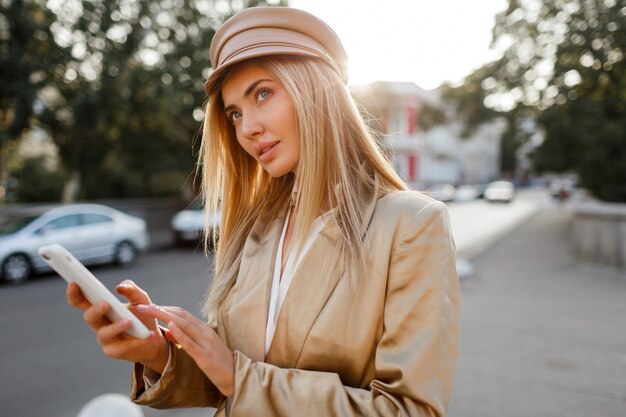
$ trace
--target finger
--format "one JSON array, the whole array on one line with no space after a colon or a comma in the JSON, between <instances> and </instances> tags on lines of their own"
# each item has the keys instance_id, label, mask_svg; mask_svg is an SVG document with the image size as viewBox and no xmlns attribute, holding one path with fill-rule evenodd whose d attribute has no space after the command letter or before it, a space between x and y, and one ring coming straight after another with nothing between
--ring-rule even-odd
<instances>
[{"instance_id":1,"label":"finger","mask_svg":"<svg viewBox=\"0 0 626 417\"><path fill-rule=\"evenodd\" d=\"M175 323L179 328L191 337L197 340L203 337L207 337L209 331L214 332L206 323L184 309L177 307L161 307L160 309L172 315L172 319L171 322Z\"/></svg>"},{"instance_id":2,"label":"finger","mask_svg":"<svg viewBox=\"0 0 626 417\"><path fill-rule=\"evenodd\" d=\"M135 306L135 307L138 312L154 318L163 322L167 322L172 320L177 317L173 312L163 307L158 306L150 303L151 304L142 304Z\"/></svg>"},{"instance_id":3,"label":"finger","mask_svg":"<svg viewBox=\"0 0 626 417\"><path fill-rule=\"evenodd\" d=\"M150 348L147 346L156 342L161 342L161 336L156 334L155 332L151 332L150 338L144 339L139 339L131 337L126 337L122 335L118 337L114 337L109 340L105 339L104 343L101 342L102 349L105 354L110 357L119 359L123 359L135 362L140 362L138 355L142 355L146 348ZM111 325L113 327L117 326L119 322L117 322Z\"/></svg>"},{"instance_id":4,"label":"finger","mask_svg":"<svg viewBox=\"0 0 626 417\"><path fill-rule=\"evenodd\" d=\"M139 345L147 343L154 337L160 338L161 334L152 330L149 337L145 339L140 339L126 334L126 331L132 327L132 323L131 320L125 318L102 327L97 331L98 340L103 344L108 344L113 342L117 339L124 340L124 342L136 341Z\"/></svg>"},{"instance_id":5,"label":"finger","mask_svg":"<svg viewBox=\"0 0 626 417\"><path fill-rule=\"evenodd\" d=\"M101 345L106 345L111 343L116 339L121 337L125 335L126 330L127 330L133 325L129 319L122 319L118 321L111 324L100 327L97 332L97 338Z\"/></svg>"},{"instance_id":6,"label":"finger","mask_svg":"<svg viewBox=\"0 0 626 417\"><path fill-rule=\"evenodd\" d=\"M111 323L105 316L109 310L110 306L104 302L100 302L88 308L84 313L83 316L84 321L94 329L97 330L104 326L108 325Z\"/></svg>"},{"instance_id":7,"label":"finger","mask_svg":"<svg viewBox=\"0 0 626 417\"><path fill-rule=\"evenodd\" d=\"M205 331L207 326L204 322L185 310L179 307L167 306L159 306L152 304L145 306L137 306L137 310L143 313L144 312L149 315L164 323L170 322L174 322L185 331L194 335L194 337L200 337Z\"/></svg>"},{"instance_id":8,"label":"finger","mask_svg":"<svg viewBox=\"0 0 626 417\"><path fill-rule=\"evenodd\" d=\"M92 305L84 296L78 285L75 283L69 283L66 289L66 296L68 304L79 309L84 310L88 309Z\"/></svg>"},{"instance_id":9,"label":"finger","mask_svg":"<svg viewBox=\"0 0 626 417\"><path fill-rule=\"evenodd\" d=\"M205 340L210 337L213 330L204 322L185 310L179 307L162 307L152 304L147 306L143 305L137 306L137 310L151 316L164 323L175 322L182 331L183 331L191 338L197 341Z\"/></svg>"},{"instance_id":10,"label":"finger","mask_svg":"<svg viewBox=\"0 0 626 417\"><path fill-rule=\"evenodd\" d=\"M194 360L198 360L202 354L202 345L193 337L187 333L182 329L174 322L168 322L168 333L171 333L178 342L178 344L182 346L184 350L190 354Z\"/></svg>"},{"instance_id":11,"label":"finger","mask_svg":"<svg viewBox=\"0 0 626 417\"><path fill-rule=\"evenodd\" d=\"M122 295L128 299L131 305L144 304L150 304L151 302L150 298L147 292L146 292L131 280L124 280L115 288L116 292Z\"/></svg>"},{"instance_id":12,"label":"finger","mask_svg":"<svg viewBox=\"0 0 626 417\"><path fill-rule=\"evenodd\" d=\"M163 332L165 338L169 341L175 344L179 344L180 345L179 341L176 338L172 333L171 331L167 330Z\"/></svg>"}]
</instances>

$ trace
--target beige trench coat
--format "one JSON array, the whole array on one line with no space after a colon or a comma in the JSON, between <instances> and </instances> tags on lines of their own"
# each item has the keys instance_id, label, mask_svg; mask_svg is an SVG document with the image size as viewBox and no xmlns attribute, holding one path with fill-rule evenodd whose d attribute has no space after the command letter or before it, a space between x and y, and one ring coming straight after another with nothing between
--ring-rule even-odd
<instances>
[{"instance_id":1,"label":"beige trench coat","mask_svg":"<svg viewBox=\"0 0 626 417\"><path fill-rule=\"evenodd\" d=\"M227 401L182 349L175 347L169 364L157 384L148 389L144 386L141 365L135 365L131 396L136 403L159 408L217 406L219 416L445 416L453 382L459 331L459 287L456 273L454 247L445 205L415 192L393 192L371 203L367 213L370 219L366 240L371 247L365 274L354 288L343 275L337 248L340 236L338 227L330 221L316 239L296 272L280 312L273 341L266 358L264 354L266 323L274 262L284 218L279 218L270 225L255 224L245 245L237 282L220 308L215 325L217 332L235 353L235 394Z\"/></svg>"}]
</instances>

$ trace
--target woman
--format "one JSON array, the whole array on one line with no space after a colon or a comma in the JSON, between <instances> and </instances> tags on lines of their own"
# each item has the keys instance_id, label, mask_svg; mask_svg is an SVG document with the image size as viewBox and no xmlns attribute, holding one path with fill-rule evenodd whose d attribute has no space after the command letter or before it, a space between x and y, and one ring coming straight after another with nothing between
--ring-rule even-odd
<instances>
[{"instance_id":1,"label":"woman","mask_svg":"<svg viewBox=\"0 0 626 417\"><path fill-rule=\"evenodd\" d=\"M253 416L421 416L444 415L451 390L457 350L459 294L453 245L444 204L408 190L382 155L360 117L346 87L346 55L338 38L326 24L304 11L286 8L251 8L238 13L217 30L210 49L214 71L205 84L208 98L200 159L207 213L222 207L220 238L215 259L215 277L206 305L207 323L176 307L159 307L151 304L148 295L128 280L116 289L130 300L129 307L153 330L150 338L141 341L124 335L129 322L110 323L105 317L108 305L90 305L73 285L68 286L69 303L84 310L85 321L94 328L106 355L135 362L132 393L134 402L158 408L209 406L219 408L218 415ZM157 326L156 319L168 324L167 329Z\"/></svg>"}]
</instances>

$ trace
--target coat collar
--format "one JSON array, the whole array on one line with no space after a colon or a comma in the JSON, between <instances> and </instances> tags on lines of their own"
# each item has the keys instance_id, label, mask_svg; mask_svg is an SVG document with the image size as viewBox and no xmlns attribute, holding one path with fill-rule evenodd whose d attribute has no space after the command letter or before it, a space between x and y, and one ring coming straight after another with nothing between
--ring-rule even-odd
<instances>
[{"instance_id":1,"label":"coat collar","mask_svg":"<svg viewBox=\"0 0 626 417\"><path fill-rule=\"evenodd\" d=\"M226 339L231 349L237 349L254 361L264 361L265 339L265 331L267 320L269 298L275 259L281 230L285 220L284 214L271 221L269 227L265 222L257 221L253 226L248 238L245 242L237 280L225 302L222 307L226 306L225 319L228 323L225 328Z\"/></svg>"},{"instance_id":2,"label":"coat collar","mask_svg":"<svg viewBox=\"0 0 626 417\"><path fill-rule=\"evenodd\" d=\"M236 283L231 292L230 302L226 303L227 339L230 347L240 351L254 361L266 361L284 367L295 367L306 338L318 315L344 273L340 255L341 231L334 220L328 221L298 267L280 311L273 340L266 358L264 352L266 327L272 278L278 244L285 219L284 214L275 219L270 225L259 221L255 224L244 246L239 274ZM377 199L375 195L368 201L364 219L366 225L370 222Z\"/></svg>"}]
</instances>

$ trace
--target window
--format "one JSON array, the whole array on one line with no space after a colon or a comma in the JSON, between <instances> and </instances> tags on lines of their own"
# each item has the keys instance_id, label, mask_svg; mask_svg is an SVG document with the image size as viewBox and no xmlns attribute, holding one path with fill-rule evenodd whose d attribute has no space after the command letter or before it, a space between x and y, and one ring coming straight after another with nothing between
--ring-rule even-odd
<instances>
[{"instance_id":1,"label":"window","mask_svg":"<svg viewBox=\"0 0 626 417\"><path fill-rule=\"evenodd\" d=\"M103 223L112 222L112 219L109 217L104 215L92 213L84 213L86 214L82 214L82 220L84 225L87 225Z\"/></svg>"},{"instance_id":2,"label":"window","mask_svg":"<svg viewBox=\"0 0 626 417\"><path fill-rule=\"evenodd\" d=\"M79 215L66 215L68 216L63 216L53 220L47 223L42 229L49 230L54 230L61 229L78 226L80 225L80 219Z\"/></svg>"}]
</instances>

